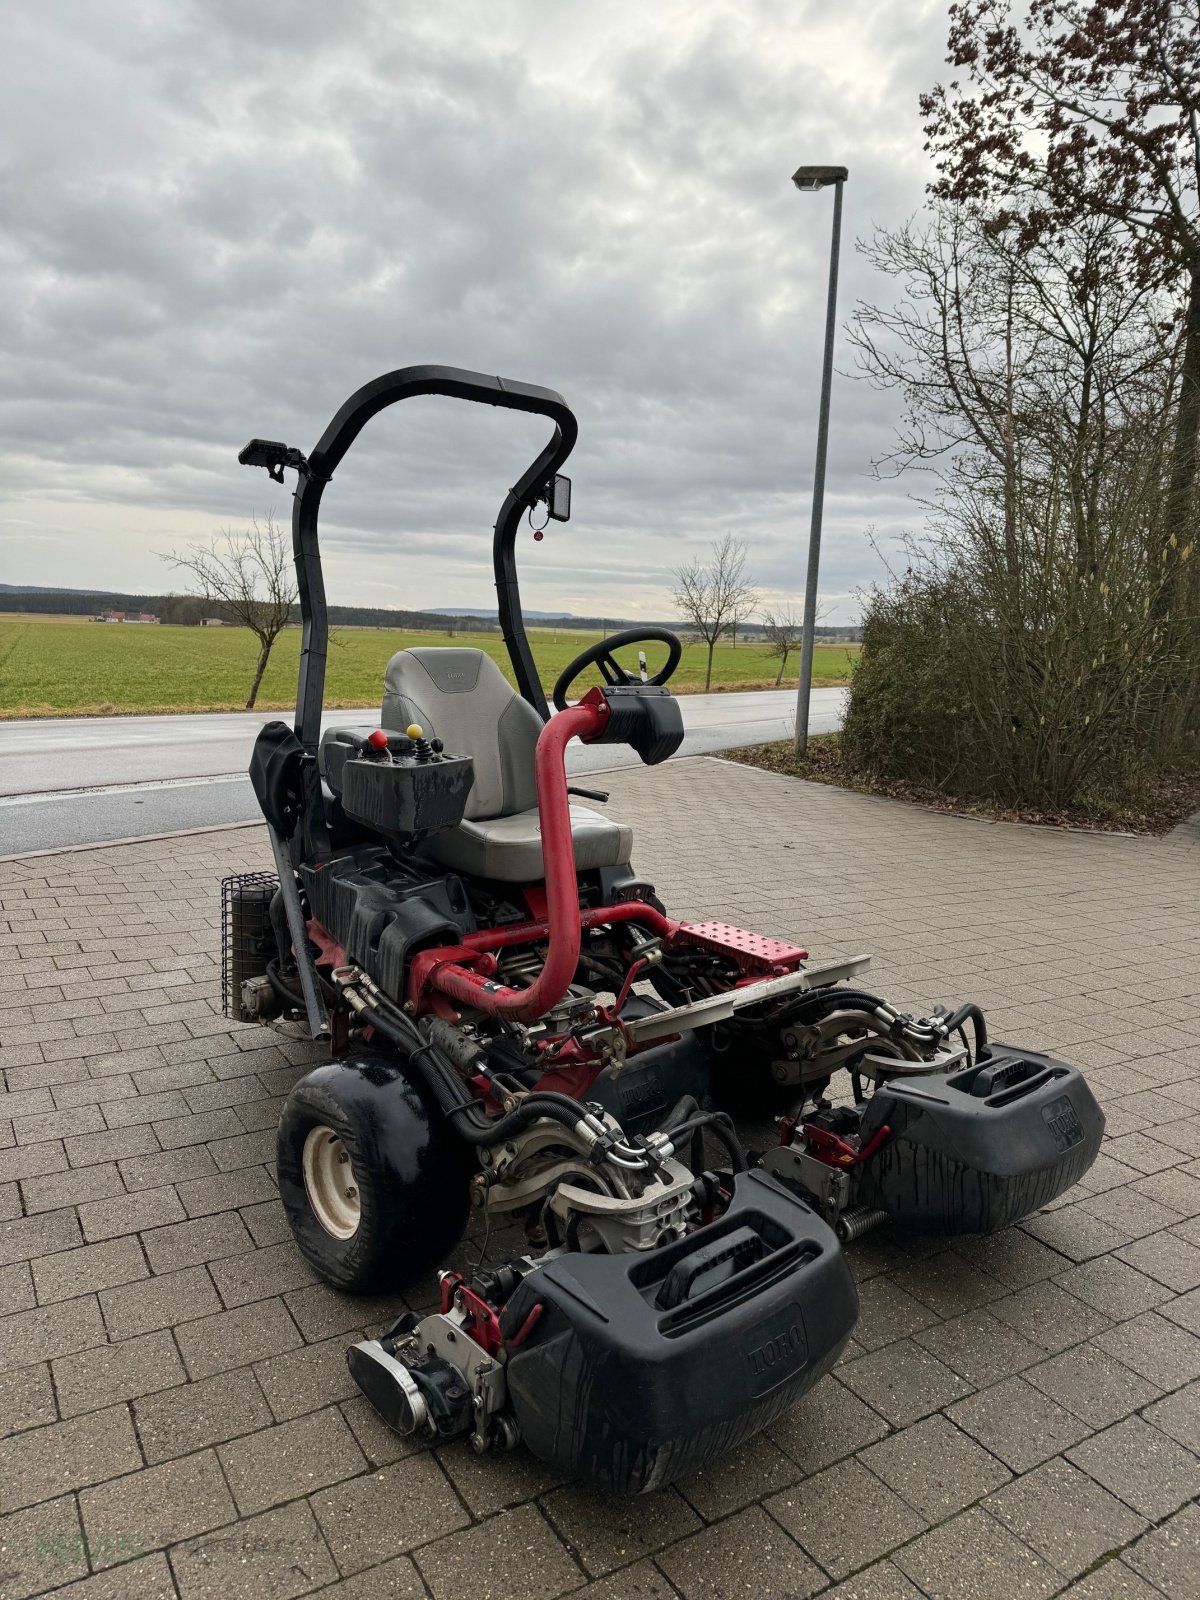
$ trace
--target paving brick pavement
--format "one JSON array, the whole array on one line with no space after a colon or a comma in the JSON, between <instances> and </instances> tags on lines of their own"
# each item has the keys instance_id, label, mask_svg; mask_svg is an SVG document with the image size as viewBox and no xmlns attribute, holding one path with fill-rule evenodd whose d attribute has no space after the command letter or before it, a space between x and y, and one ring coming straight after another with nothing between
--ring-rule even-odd
<instances>
[{"instance_id":1,"label":"paving brick pavement","mask_svg":"<svg viewBox=\"0 0 1200 1600\"><path fill-rule=\"evenodd\" d=\"M641 1502L613 1503L521 1453L492 1464L456 1443L431 1453L387 1433L351 1389L342 1358L347 1339L381 1324L402 1302L346 1300L315 1281L292 1247L272 1190L271 1135L282 1097L310 1060L310 1049L220 1017L216 886L223 873L267 865L262 834L246 829L0 863L0 1066L0 1422L0 1600L52 1593L75 1600L459 1597L728 1600L829 1594L831 1600L1010 1600L1016 1596L1139 1600L1200 1595L1200 869L1195 828L1160 842L1063 834L933 815L712 760L609 775L613 811L637 827L637 861L680 915L718 915L805 943L817 958L875 951L875 985L905 1006L972 998L988 1008L996 1035L1057 1051L1085 1068L1109 1118L1105 1152L1081 1185L1019 1229L955 1244L877 1232L851 1249L864 1316L840 1367L772 1430L708 1472Z\"/></svg>"}]
</instances>

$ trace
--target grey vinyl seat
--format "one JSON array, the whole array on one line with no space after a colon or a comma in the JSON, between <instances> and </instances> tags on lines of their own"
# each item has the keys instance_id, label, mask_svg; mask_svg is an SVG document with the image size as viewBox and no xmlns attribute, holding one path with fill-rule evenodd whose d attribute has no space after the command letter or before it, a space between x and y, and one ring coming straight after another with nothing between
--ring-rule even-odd
<instances>
[{"instance_id":1,"label":"grey vinyl seat","mask_svg":"<svg viewBox=\"0 0 1200 1600\"><path fill-rule=\"evenodd\" d=\"M394 655L386 670L381 726L401 732L412 723L420 724L427 738L440 738L448 752L473 758L474 780L462 824L427 840L426 847L441 864L471 874L508 882L541 881L544 873L534 773L534 750L544 722L536 711L513 690L493 660L480 649L456 648L409 648ZM632 829L584 806L570 805L576 868L581 871L626 864L632 852Z\"/></svg>"}]
</instances>

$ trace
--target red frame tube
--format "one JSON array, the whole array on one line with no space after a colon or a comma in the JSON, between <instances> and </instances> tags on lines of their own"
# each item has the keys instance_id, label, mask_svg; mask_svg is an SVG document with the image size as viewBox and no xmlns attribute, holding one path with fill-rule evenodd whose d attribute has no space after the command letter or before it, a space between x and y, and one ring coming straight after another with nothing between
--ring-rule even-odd
<instances>
[{"instance_id":1,"label":"red frame tube","mask_svg":"<svg viewBox=\"0 0 1200 1600\"><path fill-rule=\"evenodd\" d=\"M629 901L610 906L594 908L581 912L581 929L627 921L642 923L660 937L670 937L678 930L679 924L666 916L655 907L641 901ZM486 929L463 935L459 945L472 950L487 951L536 942L547 937L550 931L549 922L543 920L525 922Z\"/></svg>"},{"instance_id":2,"label":"red frame tube","mask_svg":"<svg viewBox=\"0 0 1200 1600\"><path fill-rule=\"evenodd\" d=\"M544 927L549 943L545 965L532 986L522 989L512 989L451 960L434 968L429 977L430 985L459 1004L522 1021L535 1021L564 997L578 967L582 927L564 758L566 744L576 735L584 739L598 735L609 717L608 706L599 695L557 713L543 727L535 751L535 776L544 867L547 914L544 924L525 924L522 929L499 929L464 937L463 948L496 948L531 937L527 929Z\"/></svg>"}]
</instances>

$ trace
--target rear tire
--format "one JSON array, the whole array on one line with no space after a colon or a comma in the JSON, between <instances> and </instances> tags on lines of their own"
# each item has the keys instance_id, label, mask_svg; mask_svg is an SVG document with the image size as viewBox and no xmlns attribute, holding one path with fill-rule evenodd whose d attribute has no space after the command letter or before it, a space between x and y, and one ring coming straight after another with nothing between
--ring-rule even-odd
<instances>
[{"instance_id":1,"label":"rear tire","mask_svg":"<svg viewBox=\"0 0 1200 1600\"><path fill-rule=\"evenodd\" d=\"M469 1203L470 1155L419 1082L409 1075L396 1057L376 1054L320 1066L294 1086L281 1114L277 1139L278 1179L281 1199L298 1249L326 1282L345 1293L394 1293L440 1264L464 1233Z\"/></svg>"}]
</instances>

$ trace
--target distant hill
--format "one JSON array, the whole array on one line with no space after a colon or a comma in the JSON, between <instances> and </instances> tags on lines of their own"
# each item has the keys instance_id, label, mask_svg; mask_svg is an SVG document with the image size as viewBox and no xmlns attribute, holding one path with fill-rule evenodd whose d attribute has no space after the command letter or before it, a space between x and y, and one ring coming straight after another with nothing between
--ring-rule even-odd
<instances>
[{"instance_id":1,"label":"distant hill","mask_svg":"<svg viewBox=\"0 0 1200 1600\"><path fill-rule=\"evenodd\" d=\"M498 620L498 612L497 608L443 607L426 609L422 614L432 616L476 617ZM551 612L523 608L523 614L526 620L545 622L555 622L570 626L590 625L590 619L581 619L569 613Z\"/></svg>"},{"instance_id":2,"label":"distant hill","mask_svg":"<svg viewBox=\"0 0 1200 1600\"><path fill-rule=\"evenodd\" d=\"M58 594L91 595L93 590L65 588L59 586L19 585L0 583L0 592L18 594Z\"/></svg>"},{"instance_id":3,"label":"distant hill","mask_svg":"<svg viewBox=\"0 0 1200 1600\"><path fill-rule=\"evenodd\" d=\"M134 594L109 591L0 583L0 611L25 613L93 616L104 610L153 613L164 623L197 625L206 618L222 616L222 608L195 595ZM379 608L330 604L328 610L330 624L336 626L462 633L498 631L498 613L495 608L461 607L415 610ZM613 615L584 617L569 613L524 609L527 624L610 634L641 626L664 627L687 634L687 627L677 618L654 621L622 619ZM858 625L817 626L816 637L824 641L860 640L862 631ZM761 642L763 625L749 620L739 625L738 640ZM294 607L293 622L299 622L299 608Z\"/></svg>"}]
</instances>

